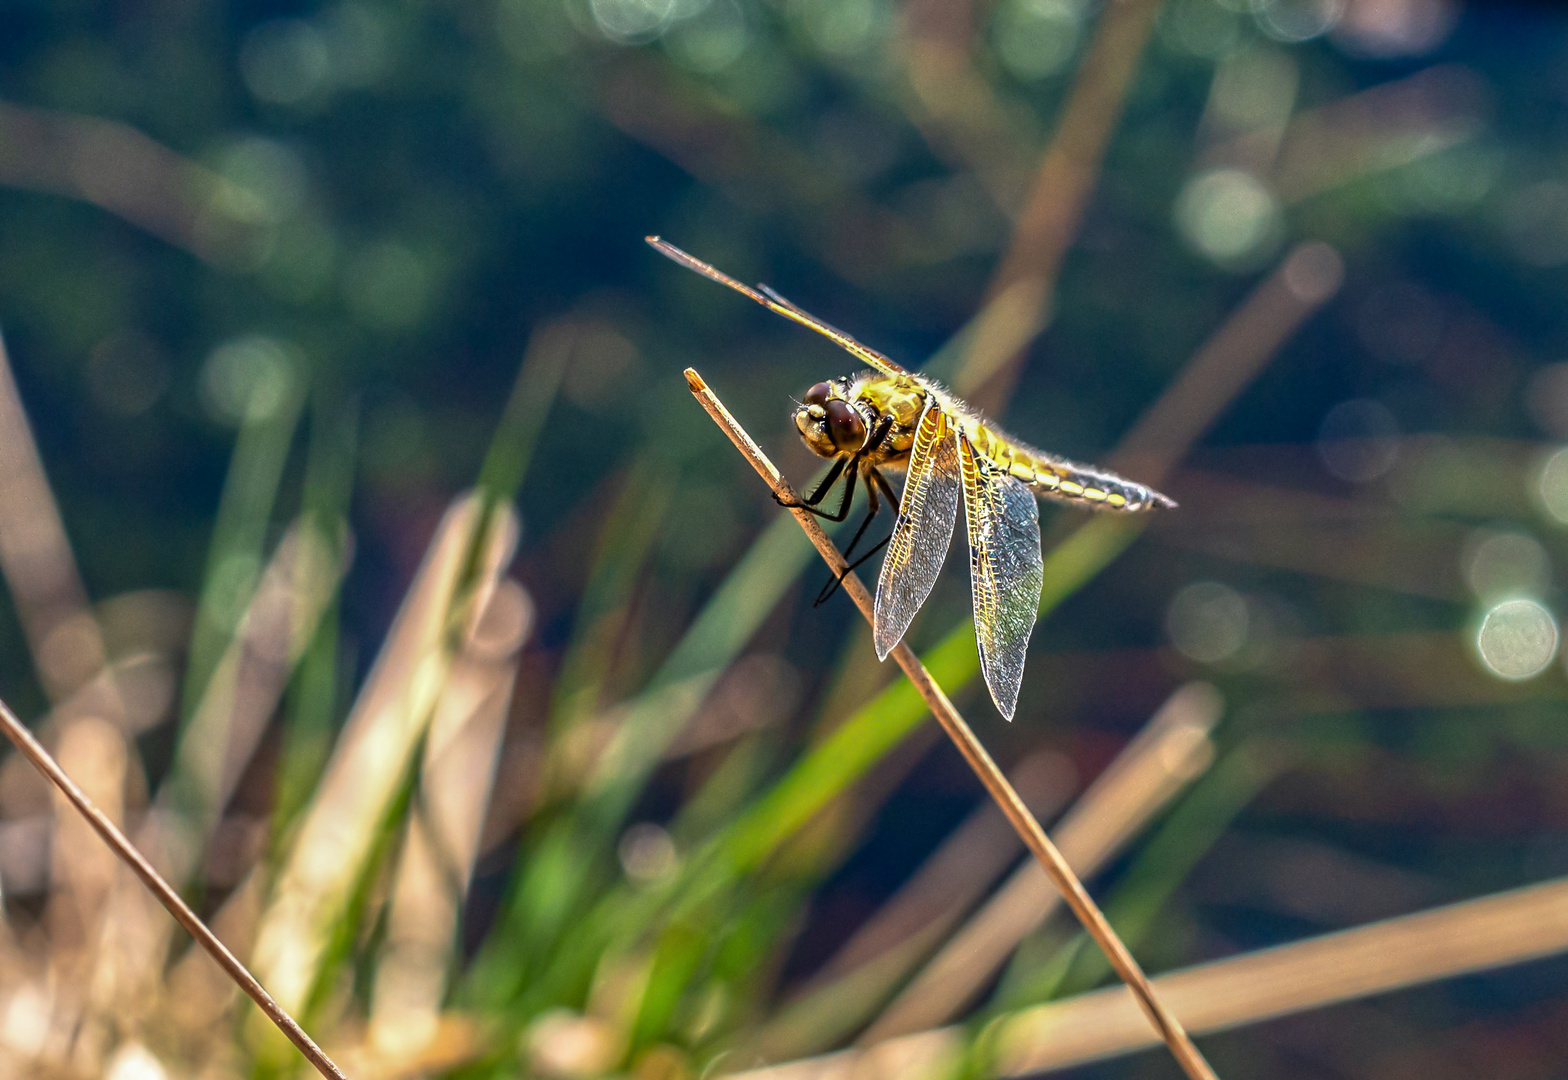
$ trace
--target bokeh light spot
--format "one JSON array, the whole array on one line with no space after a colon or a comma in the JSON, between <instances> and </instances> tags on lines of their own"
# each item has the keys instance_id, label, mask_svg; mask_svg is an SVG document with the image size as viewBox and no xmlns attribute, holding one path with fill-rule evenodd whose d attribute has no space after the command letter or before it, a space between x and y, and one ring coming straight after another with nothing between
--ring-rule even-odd
<instances>
[{"instance_id":1,"label":"bokeh light spot","mask_svg":"<svg viewBox=\"0 0 1568 1080\"><path fill-rule=\"evenodd\" d=\"M867 52L882 36L890 15L882 0L797 0L794 6L808 34L825 55L842 59L851 59Z\"/></svg>"},{"instance_id":2,"label":"bokeh light spot","mask_svg":"<svg viewBox=\"0 0 1568 1080\"><path fill-rule=\"evenodd\" d=\"M1568 448L1561 448L1545 457L1538 468L1536 491L1541 504L1548 514L1561 524L1568 524Z\"/></svg>"},{"instance_id":3,"label":"bokeh light spot","mask_svg":"<svg viewBox=\"0 0 1568 1080\"><path fill-rule=\"evenodd\" d=\"M0 1020L0 1036L8 1047L17 1052L36 1056L42 1052L51 1032L54 1009L50 996L41 988L26 982L13 993ZM14 889L13 880L8 878L6 884L7 890ZM45 872L40 868L38 876L41 882Z\"/></svg>"},{"instance_id":4,"label":"bokeh light spot","mask_svg":"<svg viewBox=\"0 0 1568 1080\"><path fill-rule=\"evenodd\" d=\"M308 100L324 87L329 71L329 54L326 42L320 32L310 24L301 20L285 19L265 23L251 30L244 39L239 58L241 75L251 94L259 100L278 105L298 105Z\"/></svg>"},{"instance_id":5,"label":"bokeh light spot","mask_svg":"<svg viewBox=\"0 0 1568 1080\"><path fill-rule=\"evenodd\" d=\"M1214 663L1234 657L1247 643L1250 622L1247 602L1238 592L1218 582L1204 581L1186 586L1174 596L1167 613L1167 629L1174 646L1189 658L1202 663Z\"/></svg>"},{"instance_id":6,"label":"bokeh light spot","mask_svg":"<svg viewBox=\"0 0 1568 1080\"><path fill-rule=\"evenodd\" d=\"M228 147L218 158L218 172L256 198L256 209L265 223L275 225L288 219L298 212L308 192L309 178L305 165L297 153L280 142L262 137L247 137Z\"/></svg>"},{"instance_id":7,"label":"bokeh light spot","mask_svg":"<svg viewBox=\"0 0 1568 1080\"><path fill-rule=\"evenodd\" d=\"M1343 15L1346 4L1344 0L1254 0L1254 18L1260 30L1268 36L1282 42L1297 43L1312 39L1333 29Z\"/></svg>"},{"instance_id":8,"label":"bokeh light spot","mask_svg":"<svg viewBox=\"0 0 1568 1080\"><path fill-rule=\"evenodd\" d=\"M1528 599L1513 599L1497 604L1486 613L1476 639L1478 651L1486 667L1494 674L1506 680L1524 680L1538 675L1550 664L1556 653L1559 641L1558 627L1552 615L1538 602Z\"/></svg>"},{"instance_id":9,"label":"bokeh light spot","mask_svg":"<svg viewBox=\"0 0 1568 1080\"><path fill-rule=\"evenodd\" d=\"M1039 79L1062 70L1073 56L1079 40L1082 15L1081 6L1073 0L1009 0L997 9L993 25L993 38L998 58L1010 73L1024 81Z\"/></svg>"},{"instance_id":10,"label":"bokeh light spot","mask_svg":"<svg viewBox=\"0 0 1568 1080\"><path fill-rule=\"evenodd\" d=\"M630 826L622 836L618 846L618 855L624 871L629 879L640 884L650 884L666 878L676 870L678 863L677 849L669 833L657 824L643 822Z\"/></svg>"},{"instance_id":11,"label":"bokeh light spot","mask_svg":"<svg viewBox=\"0 0 1568 1080\"><path fill-rule=\"evenodd\" d=\"M1534 595L1544 593L1551 583L1551 560L1542 545L1532 537L1517 531L1484 529L1475 531L1466 543L1462 566L1465 578L1471 589L1481 600L1487 601L1510 595Z\"/></svg>"},{"instance_id":12,"label":"bokeh light spot","mask_svg":"<svg viewBox=\"0 0 1568 1080\"><path fill-rule=\"evenodd\" d=\"M105 1080L167 1080L169 1075L162 1063L140 1044L132 1042L122 1045L107 1064L104 1072Z\"/></svg>"},{"instance_id":13,"label":"bokeh light spot","mask_svg":"<svg viewBox=\"0 0 1568 1080\"><path fill-rule=\"evenodd\" d=\"M345 270L344 287L345 298L352 313L367 326L386 331L405 330L418 324L426 313L430 286L429 274L422 259L407 247L394 241L384 241L370 246L357 254Z\"/></svg>"},{"instance_id":14,"label":"bokeh light spot","mask_svg":"<svg viewBox=\"0 0 1568 1080\"><path fill-rule=\"evenodd\" d=\"M330 57L330 75L333 82L341 86L361 88L373 85L383 77L391 66L392 57L391 36L387 14L380 6L349 0L323 12L316 18Z\"/></svg>"},{"instance_id":15,"label":"bokeh light spot","mask_svg":"<svg viewBox=\"0 0 1568 1080\"><path fill-rule=\"evenodd\" d=\"M622 44L639 44L654 40L661 34L676 14L676 0L590 0L590 9L595 23L605 37Z\"/></svg>"},{"instance_id":16,"label":"bokeh light spot","mask_svg":"<svg viewBox=\"0 0 1568 1080\"><path fill-rule=\"evenodd\" d=\"M263 335L248 335L220 345L203 365L200 385L201 397L209 415L223 423L238 424L246 420L263 420L275 414L287 401L293 391L295 362L293 347Z\"/></svg>"},{"instance_id":17,"label":"bokeh light spot","mask_svg":"<svg viewBox=\"0 0 1568 1080\"><path fill-rule=\"evenodd\" d=\"M664 36L664 46L672 58L684 68L702 74L715 74L731 67L745 52L750 41L750 30L740 6L733 0L715 0L702 13L678 24Z\"/></svg>"},{"instance_id":18,"label":"bokeh light spot","mask_svg":"<svg viewBox=\"0 0 1568 1080\"><path fill-rule=\"evenodd\" d=\"M605 413L638 385L637 370L641 362L638 348L612 325L605 323L588 323L578 329L571 360L562 374L562 390L567 399L590 412Z\"/></svg>"},{"instance_id":19,"label":"bokeh light spot","mask_svg":"<svg viewBox=\"0 0 1568 1080\"><path fill-rule=\"evenodd\" d=\"M1316 446L1320 458L1330 473L1339 478L1354 483L1366 483L1383 475L1394 465L1400 450L1399 425L1387 407L1372 399L1354 399L1338 404L1329 410L1321 424Z\"/></svg>"},{"instance_id":20,"label":"bokeh light spot","mask_svg":"<svg viewBox=\"0 0 1568 1080\"><path fill-rule=\"evenodd\" d=\"M1242 170L1221 169L1195 177L1185 186L1176 203L1176 221L1183 236L1197 251L1219 264L1238 269L1250 268L1273 251L1282 235L1283 225L1278 206L1273 196L1257 178Z\"/></svg>"}]
</instances>

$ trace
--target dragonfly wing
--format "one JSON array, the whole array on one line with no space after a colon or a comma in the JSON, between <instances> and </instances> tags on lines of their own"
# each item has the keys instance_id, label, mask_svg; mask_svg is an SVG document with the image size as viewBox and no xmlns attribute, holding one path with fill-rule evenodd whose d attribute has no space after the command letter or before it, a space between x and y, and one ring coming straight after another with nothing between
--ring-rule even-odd
<instances>
[{"instance_id":1,"label":"dragonfly wing","mask_svg":"<svg viewBox=\"0 0 1568 1080\"><path fill-rule=\"evenodd\" d=\"M765 284L758 288L771 302L770 309L822 334L859 359L886 374L893 375L906 374L905 369L880 352L864 345L851 336L802 309Z\"/></svg>"},{"instance_id":2,"label":"dragonfly wing","mask_svg":"<svg viewBox=\"0 0 1568 1080\"><path fill-rule=\"evenodd\" d=\"M976 630L982 670L994 701L1006 719L1012 720L1019 693L1027 647L1037 615L1043 580L1043 569L1036 497L1023 483L999 469L975 452L967 437L959 437L959 450L971 559L971 574Z\"/></svg>"},{"instance_id":3,"label":"dragonfly wing","mask_svg":"<svg viewBox=\"0 0 1568 1080\"><path fill-rule=\"evenodd\" d=\"M885 355L864 345L849 335L807 312L764 285L755 290L655 235L645 238L648 244L673 261L738 292L780 315L814 330L828 338L859 359L886 374L895 375L904 374L905 370Z\"/></svg>"},{"instance_id":4,"label":"dragonfly wing","mask_svg":"<svg viewBox=\"0 0 1568 1080\"><path fill-rule=\"evenodd\" d=\"M875 600L874 639L879 659L884 659L898 643L929 594L945 560L956 520L960 481L956 433L948 415L930 399L916 428L898 516L881 568Z\"/></svg>"}]
</instances>

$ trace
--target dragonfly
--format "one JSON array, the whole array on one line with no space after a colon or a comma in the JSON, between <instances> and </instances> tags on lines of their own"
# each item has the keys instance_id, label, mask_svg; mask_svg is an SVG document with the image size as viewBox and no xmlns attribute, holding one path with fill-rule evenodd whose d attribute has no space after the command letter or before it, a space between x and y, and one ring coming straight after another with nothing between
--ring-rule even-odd
<instances>
[{"instance_id":1,"label":"dragonfly","mask_svg":"<svg viewBox=\"0 0 1568 1080\"><path fill-rule=\"evenodd\" d=\"M931 592L951 545L961 495L965 511L976 635L982 673L997 709L1010 722L1016 710L1029 639L1036 620L1044 578L1036 496L1107 511L1135 513L1177 506L1173 500L1146 485L1036 449L1005 432L935 380L909 370L793 304L768 286L750 287L654 235L646 241L665 256L832 340L870 369L817 383L806 391L792 417L807 448L833 463L815 489L800 502L779 501L834 522L847 519L858 482L866 491L868 512L845 552L847 560L885 503L898 509L890 536L848 565L845 575L885 545L874 602L873 637L879 661L895 649ZM901 498L895 497L883 471L905 471ZM840 481L844 485L836 510L821 506Z\"/></svg>"}]
</instances>

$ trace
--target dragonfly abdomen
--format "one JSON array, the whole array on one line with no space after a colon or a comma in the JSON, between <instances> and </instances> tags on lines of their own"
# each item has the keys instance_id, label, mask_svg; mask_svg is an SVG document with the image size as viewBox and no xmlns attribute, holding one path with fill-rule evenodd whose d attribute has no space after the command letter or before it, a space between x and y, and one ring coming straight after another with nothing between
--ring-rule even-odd
<instances>
[{"instance_id":1,"label":"dragonfly abdomen","mask_svg":"<svg viewBox=\"0 0 1568 1080\"><path fill-rule=\"evenodd\" d=\"M1003 443L997 464L1038 494L1054 499L1088 503L1095 507L1124 512L1138 512L1157 507L1174 507L1174 501L1148 487L1105 471L1089 468L1056 458L1029 453L1020 447Z\"/></svg>"}]
</instances>

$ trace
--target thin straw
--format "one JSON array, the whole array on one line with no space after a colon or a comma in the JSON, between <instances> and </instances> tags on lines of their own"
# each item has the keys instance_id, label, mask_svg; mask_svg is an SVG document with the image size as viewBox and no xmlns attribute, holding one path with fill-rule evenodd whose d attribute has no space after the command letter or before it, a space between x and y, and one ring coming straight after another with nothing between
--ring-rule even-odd
<instances>
[{"instance_id":1,"label":"thin straw","mask_svg":"<svg viewBox=\"0 0 1568 1080\"><path fill-rule=\"evenodd\" d=\"M1217 691L1205 683L1190 683L1176 691L1145 728L1112 762L1054 828L1061 852L1080 876L1094 876L1139 830L1206 769L1214 754L1208 733L1218 721L1224 704ZM858 1040L863 1046L935 1026L957 1014L1001 967L1023 939L1055 911L1057 896L1027 862L970 918Z\"/></svg>"},{"instance_id":2,"label":"thin straw","mask_svg":"<svg viewBox=\"0 0 1568 1080\"><path fill-rule=\"evenodd\" d=\"M5 703L0 700L0 724L5 734L44 776L48 778L77 809L117 856L126 863L194 939L256 1003L274 1024L295 1044L321 1075L332 1080L346 1080L344 1074L189 907L112 822L93 803L28 730Z\"/></svg>"},{"instance_id":3,"label":"thin straw","mask_svg":"<svg viewBox=\"0 0 1568 1080\"><path fill-rule=\"evenodd\" d=\"M901 642L891 654L937 719L1089 933L1095 939L1191 1080L1218 1080L1181 1025L1156 996L1150 982L1058 850L943 691L907 645ZM695 397L782 501L797 504L791 511L832 571L842 576L844 589L870 623L873 618L873 601L860 580L849 572L845 560L809 513L798 507L799 499L763 452L717 398L696 371L688 368L684 373Z\"/></svg>"},{"instance_id":4,"label":"thin straw","mask_svg":"<svg viewBox=\"0 0 1568 1080\"><path fill-rule=\"evenodd\" d=\"M1163 974L1154 982L1197 1032L1216 1032L1417 985L1568 952L1568 878L1557 879L1226 958ZM1021 1078L1132 1053L1155 1045L1127 994L1120 987L1109 987L1022 1011L1000 1021L993 1030L996 1076ZM894 1039L880 1044L733 1074L728 1080L939 1080L960 1046L964 1034L959 1027L944 1027Z\"/></svg>"},{"instance_id":5,"label":"thin straw","mask_svg":"<svg viewBox=\"0 0 1568 1080\"><path fill-rule=\"evenodd\" d=\"M1198 1031L1219 1031L1431 981L1559 953L1568 948L1568 879L1558 879L1231 957L1164 974L1156 980L1163 994ZM1119 988L1109 987L1017 1013L997 1031L998 1073L1021 1078L1123 1054L1155 1045L1140 1028L1136 1014Z\"/></svg>"},{"instance_id":6,"label":"thin straw","mask_svg":"<svg viewBox=\"0 0 1568 1080\"><path fill-rule=\"evenodd\" d=\"M1019 285L1034 316L1017 324L1028 331L1024 338L976 340L955 379L955 388L983 411L995 412L1008 400L1019 373L1029 338L1049 321L1059 273L1097 183L1107 147L1125 109L1127 98L1162 0L1113 0L1105 5L1054 136L1037 169L1008 250L987 289L988 301Z\"/></svg>"}]
</instances>

